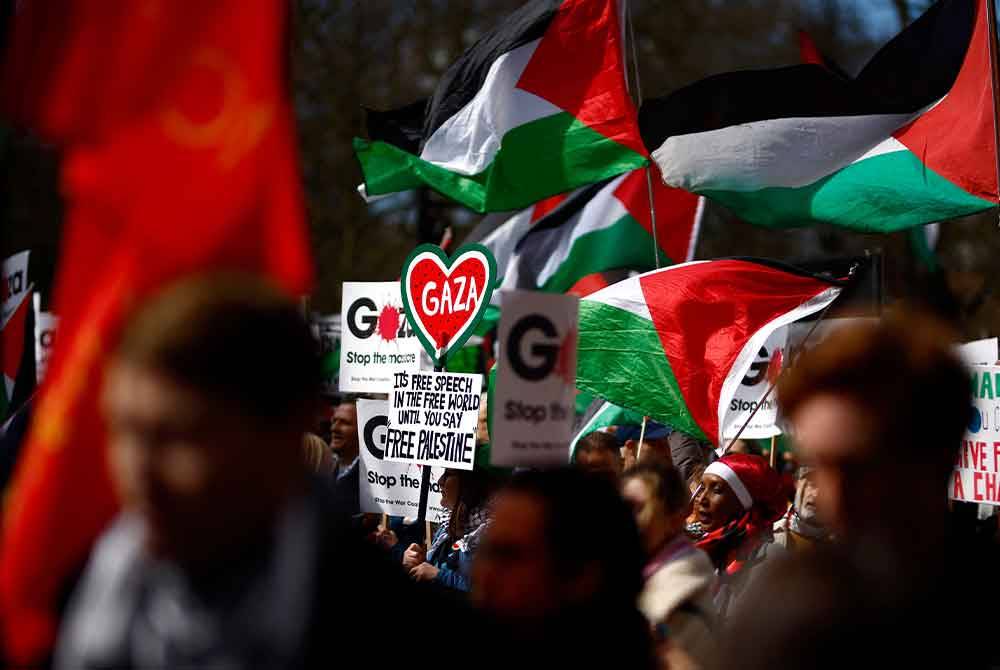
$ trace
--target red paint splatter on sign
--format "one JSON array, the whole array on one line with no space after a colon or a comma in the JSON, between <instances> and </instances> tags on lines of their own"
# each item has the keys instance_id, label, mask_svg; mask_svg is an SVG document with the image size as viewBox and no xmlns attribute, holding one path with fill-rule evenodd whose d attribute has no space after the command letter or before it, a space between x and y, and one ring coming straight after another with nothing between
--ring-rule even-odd
<instances>
[{"instance_id":1,"label":"red paint splatter on sign","mask_svg":"<svg viewBox=\"0 0 1000 670\"><path fill-rule=\"evenodd\" d=\"M391 341L395 339L399 330L400 324L400 310L392 305L386 305L380 312L378 320L378 332L383 341Z\"/></svg>"},{"instance_id":2,"label":"red paint splatter on sign","mask_svg":"<svg viewBox=\"0 0 1000 670\"><path fill-rule=\"evenodd\" d=\"M783 364L783 350L776 347L769 363L766 374L769 381L772 385L781 372Z\"/></svg>"},{"instance_id":3,"label":"red paint splatter on sign","mask_svg":"<svg viewBox=\"0 0 1000 670\"><path fill-rule=\"evenodd\" d=\"M560 344L559 352L555 369L556 375L562 379L567 385L575 385L576 373L576 365L575 356L577 336L578 332L574 329L568 333Z\"/></svg>"}]
</instances>

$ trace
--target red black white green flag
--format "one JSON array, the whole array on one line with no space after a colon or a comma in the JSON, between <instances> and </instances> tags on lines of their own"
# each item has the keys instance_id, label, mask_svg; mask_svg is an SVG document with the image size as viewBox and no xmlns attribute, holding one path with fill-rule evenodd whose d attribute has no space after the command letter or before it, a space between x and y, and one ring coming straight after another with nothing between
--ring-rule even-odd
<instances>
[{"instance_id":1,"label":"red black white green flag","mask_svg":"<svg viewBox=\"0 0 1000 670\"><path fill-rule=\"evenodd\" d=\"M566 293L585 277L613 270L645 271L692 259L702 208L699 196L663 185L655 166L652 179L656 216L655 243L645 167L608 180L582 188L568 195L549 199L519 213L478 241L493 252L501 279L500 289L527 289Z\"/></svg>"},{"instance_id":2,"label":"red black white green flag","mask_svg":"<svg viewBox=\"0 0 1000 670\"><path fill-rule=\"evenodd\" d=\"M742 219L759 225L783 227L823 222L869 232L888 232L974 213L996 206L998 199L997 166L987 0L941 0L883 47L854 79L845 78L827 65L807 64L771 70L735 72L709 77L660 99L648 100L639 111L643 137L669 185L703 194L727 206Z\"/></svg>"},{"instance_id":3,"label":"red black white green flag","mask_svg":"<svg viewBox=\"0 0 1000 670\"><path fill-rule=\"evenodd\" d=\"M617 0L532 0L475 43L447 70L430 100L387 112L368 112L369 140L355 138L354 146L364 177L363 193L370 197L427 186L478 212L519 210L550 196L614 176L647 164L648 154L639 135L636 113L626 86L621 14Z\"/></svg>"},{"instance_id":4,"label":"red black white green flag","mask_svg":"<svg viewBox=\"0 0 1000 670\"><path fill-rule=\"evenodd\" d=\"M839 294L846 280L828 278L769 261L750 259L724 259L686 263L632 277L581 299L579 310L577 388L703 439L718 443L722 421L731 399L769 335L781 327L826 308Z\"/></svg>"}]
</instances>

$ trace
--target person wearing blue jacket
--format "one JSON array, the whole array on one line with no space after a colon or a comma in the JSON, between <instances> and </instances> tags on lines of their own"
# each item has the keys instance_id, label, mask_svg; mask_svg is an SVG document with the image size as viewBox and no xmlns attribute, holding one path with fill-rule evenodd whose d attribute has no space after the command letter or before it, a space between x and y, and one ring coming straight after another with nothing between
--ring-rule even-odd
<instances>
[{"instance_id":1,"label":"person wearing blue jacket","mask_svg":"<svg viewBox=\"0 0 1000 670\"><path fill-rule=\"evenodd\" d=\"M468 592L472 561L489 520L488 505L491 477L483 471L466 471L450 469L444 473L439 481L442 491L442 506L449 512L441 522L428 548L412 542L402 555L402 564L414 580L420 582L431 582L446 588L464 592Z\"/></svg>"}]
</instances>

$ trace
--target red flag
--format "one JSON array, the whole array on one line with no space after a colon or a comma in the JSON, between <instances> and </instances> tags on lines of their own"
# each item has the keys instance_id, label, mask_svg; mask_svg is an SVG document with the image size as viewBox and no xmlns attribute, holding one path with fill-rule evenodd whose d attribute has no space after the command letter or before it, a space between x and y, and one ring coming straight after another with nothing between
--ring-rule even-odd
<instances>
[{"instance_id":1,"label":"red flag","mask_svg":"<svg viewBox=\"0 0 1000 670\"><path fill-rule=\"evenodd\" d=\"M82 564L92 543L118 508L105 467L104 430L96 406L105 360L130 306L171 279L202 270L236 269L270 275L291 293L306 292L312 277L291 113L285 84L286 6L281 0L196 2L192 1L52 0L23 4L14 20L13 52L4 75L5 104L16 117L65 147L62 181L68 212L54 306L61 319L59 340L5 510L0 567L0 614L6 651L14 663L33 663L48 652L55 634L54 606L69 575Z\"/></svg>"},{"instance_id":2,"label":"red flag","mask_svg":"<svg viewBox=\"0 0 1000 670\"><path fill-rule=\"evenodd\" d=\"M826 67L826 60L808 32L800 29L798 32L798 39L800 54L800 59L802 63L814 64Z\"/></svg>"},{"instance_id":3,"label":"red flag","mask_svg":"<svg viewBox=\"0 0 1000 670\"><path fill-rule=\"evenodd\" d=\"M29 289L22 298L20 303L0 332L0 365L6 386L3 390L9 402L13 388L18 376L24 352L24 343L28 313L32 305L32 293Z\"/></svg>"}]
</instances>

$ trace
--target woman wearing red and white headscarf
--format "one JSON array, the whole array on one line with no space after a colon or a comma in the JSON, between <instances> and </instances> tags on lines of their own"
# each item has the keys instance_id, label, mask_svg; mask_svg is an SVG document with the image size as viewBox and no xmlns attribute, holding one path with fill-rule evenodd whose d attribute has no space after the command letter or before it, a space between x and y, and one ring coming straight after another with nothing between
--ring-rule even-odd
<instances>
[{"instance_id":1,"label":"woman wearing red and white headscarf","mask_svg":"<svg viewBox=\"0 0 1000 670\"><path fill-rule=\"evenodd\" d=\"M755 575L761 563L783 552L782 548L772 543L772 523L783 514L787 506L781 478L762 457L748 454L729 454L707 467L702 476L702 488L695 505L695 513L702 533L695 545L707 553L715 566L719 579L715 601L720 617L725 617L732 604Z\"/></svg>"}]
</instances>

